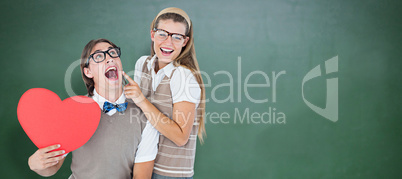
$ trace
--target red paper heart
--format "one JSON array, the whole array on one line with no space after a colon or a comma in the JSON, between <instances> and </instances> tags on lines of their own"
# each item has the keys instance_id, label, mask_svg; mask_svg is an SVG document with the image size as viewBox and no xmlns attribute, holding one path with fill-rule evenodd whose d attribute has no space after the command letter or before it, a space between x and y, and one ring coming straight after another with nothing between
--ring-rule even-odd
<instances>
[{"instance_id":1,"label":"red paper heart","mask_svg":"<svg viewBox=\"0 0 402 179\"><path fill-rule=\"evenodd\" d=\"M38 148L42 148L59 143L61 146L59 150L64 150L67 152L77 149L83 145L89 140L96 130L100 121L101 113L99 106L93 99L85 96L74 96L61 101L58 95L51 91L43 88L34 88L25 92L20 99L17 110L18 119L22 127L28 136Z\"/></svg>"}]
</instances>

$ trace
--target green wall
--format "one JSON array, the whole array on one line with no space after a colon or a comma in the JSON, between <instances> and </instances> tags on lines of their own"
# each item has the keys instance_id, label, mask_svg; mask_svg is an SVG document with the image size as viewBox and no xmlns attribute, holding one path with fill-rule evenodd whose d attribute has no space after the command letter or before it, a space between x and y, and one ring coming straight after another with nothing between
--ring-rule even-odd
<instances>
[{"instance_id":1,"label":"green wall","mask_svg":"<svg viewBox=\"0 0 402 179\"><path fill-rule=\"evenodd\" d=\"M39 87L50 89L64 99L70 96L68 91L78 94L87 93L77 67L72 72L70 89L65 87L65 78L68 67L79 59L82 49L90 39L107 38L121 47L123 64L126 71L133 70L135 62L139 57L150 53L149 25L157 13L164 8L171 6L179 7L187 11L194 24L197 57L207 85L206 92L208 99L206 125L208 136L204 145L198 145L197 150L194 178L401 178L402 153L401 103L402 31L402 3L398 1L375 1L269 0L265 1L215 0L197 1L191 0L169 1L89 1L16 0L0 2L1 18L0 28L1 40L0 133L0 178L42 178L29 170L27 159L36 149L17 122L16 110L19 98L27 89ZM312 110L303 100L302 85L305 99L319 108L326 108L326 96L333 97L338 101L338 110L331 108L333 114L338 115L336 123ZM53 178L67 178L70 173L71 154L63 167ZM303 84L304 76L317 65L321 75ZM325 61L337 56L338 63L325 67ZM338 86L326 86L330 79L338 81ZM335 73L326 74L327 69L336 69Z\"/></svg>"}]
</instances>

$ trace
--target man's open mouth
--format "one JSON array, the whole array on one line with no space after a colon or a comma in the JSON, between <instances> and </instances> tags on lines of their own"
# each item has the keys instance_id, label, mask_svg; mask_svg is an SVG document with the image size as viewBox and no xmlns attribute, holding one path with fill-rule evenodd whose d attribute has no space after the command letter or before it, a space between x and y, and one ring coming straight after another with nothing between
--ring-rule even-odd
<instances>
[{"instance_id":1,"label":"man's open mouth","mask_svg":"<svg viewBox=\"0 0 402 179\"><path fill-rule=\"evenodd\" d=\"M116 67L112 66L112 67L107 68L105 74L105 76L109 79L118 79L118 72Z\"/></svg>"}]
</instances>

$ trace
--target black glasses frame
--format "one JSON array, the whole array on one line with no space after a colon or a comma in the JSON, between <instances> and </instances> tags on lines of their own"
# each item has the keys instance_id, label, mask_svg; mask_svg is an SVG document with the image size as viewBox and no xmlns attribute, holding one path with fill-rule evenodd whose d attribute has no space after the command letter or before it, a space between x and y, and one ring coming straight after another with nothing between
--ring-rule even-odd
<instances>
[{"instance_id":1,"label":"black glasses frame","mask_svg":"<svg viewBox=\"0 0 402 179\"><path fill-rule=\"evenodd\" d=\"M92 59L95 63L99 63L103 62L106 58L106 54L107 54L112 58L116 58L121 56L121 51L120 47L113 47L115 48L111 48L106 51L96 51L89 56L85 64L86 64L87 67L89 64L90 59L92 58ZM104 56L103 60L99 61L95 61L95 59L93 57L94 53L95 54L98 53L103 53L104 55ZM118 56L114 57L108 52L111 50L115 50L117 51L117 55Z\"/></svg>"},{"instance_id":2,"label":"black glasses frame","mask_svg":"<svg viewBox=\"0 0 402 179\"><path fill-rule=\"evenodd\" d=\"M167 33L169 38L170 35L172 38L172 35L178 35L182 36L184 40L185 40L187 36L179 33L171 33L165 30L161 29L153 28L154 33L155 32L158 31L162 31Z\"/></svg>"}]
</instances>

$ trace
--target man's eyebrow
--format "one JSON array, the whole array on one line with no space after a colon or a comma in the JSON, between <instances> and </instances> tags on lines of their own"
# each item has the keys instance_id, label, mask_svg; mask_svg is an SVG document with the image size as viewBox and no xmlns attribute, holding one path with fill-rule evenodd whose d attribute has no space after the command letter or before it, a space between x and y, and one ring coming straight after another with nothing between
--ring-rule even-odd
<instances>
[{"instance_id":1,"label":"man's eyebrow","mask_svg":"<svg viewBox=\"0 0 402 179\"><path fill-rule=\"evenodd\" d=\"M92 53L100 52L104 52L100 50L97 50Z\"/></svg>"},{"instance_id":2,"label":"man's eyebrow","mask_svg":"<svg viewBox=\"0 0 402 179\"><path fill-rule=\"evenodd\" d=\"M92 53L100 52L104 52L100 50L97 50ZM115 47L111 46L107 48L109 49L108 50L113 48Z\"/></svg>"}]
</instances>

